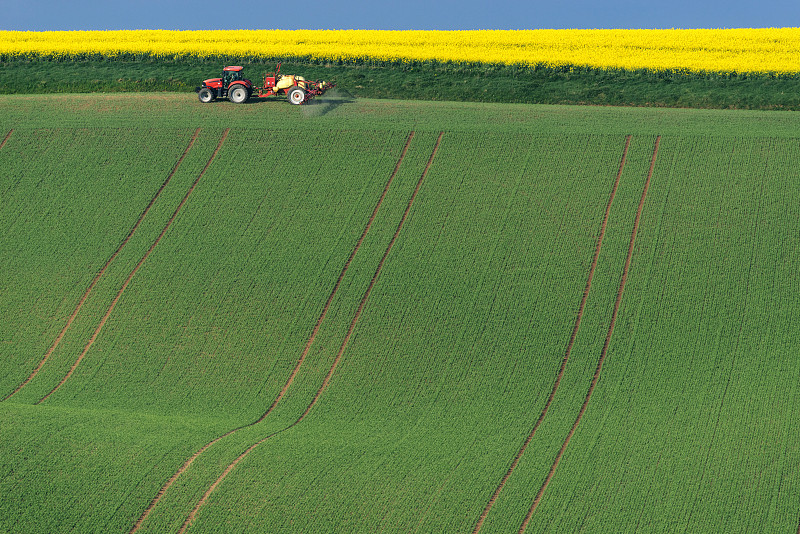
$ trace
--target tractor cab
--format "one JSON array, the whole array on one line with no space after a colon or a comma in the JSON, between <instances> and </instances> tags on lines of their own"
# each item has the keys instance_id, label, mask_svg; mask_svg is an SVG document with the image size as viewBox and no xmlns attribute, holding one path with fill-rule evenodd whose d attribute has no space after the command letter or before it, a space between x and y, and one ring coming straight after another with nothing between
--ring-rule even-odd
<instances>
[{"instance_id":1,"label":"tractor cab","mask_svg":"<svg viewBox=\"0 0 800 534\"><path fill-rule=\"evenodd\" d=\"M227 88L232 83L236 81L243 81L243 76L242 72L244 67L238 66L230 66L223 69L223 75L222 82L223 86Z\"/></svg>"}]
</instances>

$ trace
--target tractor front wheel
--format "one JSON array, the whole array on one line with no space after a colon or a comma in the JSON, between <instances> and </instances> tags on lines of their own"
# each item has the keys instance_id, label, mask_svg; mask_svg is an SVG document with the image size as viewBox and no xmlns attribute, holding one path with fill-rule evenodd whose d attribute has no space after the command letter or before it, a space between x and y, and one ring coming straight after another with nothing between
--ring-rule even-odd
<instances>
[{"instance_id":1,"label":"tractor front wheel","mask_svg":"<svg viewBox=\"0 0 800 534\"><path fill-rule=\"evenodd\" d=\"M244 103L248 99L249 95L245 86L239 85L230 90L228 94L229 100L234 103Z\"/></svg>"},{"instance_id":2,"label":"tractor front wheel","mask_svg":"<svg viewBox=\"0 0 800 534\"><path fill-rule=\"evenodd\" d=\"M297 105L302 104L305 100L305 96L306 98L305 92L302 88L298 87L294 87L288 91L287 95L288 101L292 104Z\"/></svg>"},{"instance_id":3,"label":"tractor front wheel","mask_svg":"<svg viewBox=\"0 0 800 534\"><path fill-rule=\"evenodd\" d=\"M210 88L205 87L201 88L198 94L199 101L203 103L208 103L214 100L214 95Z\"/></svg>"}]
</instances>

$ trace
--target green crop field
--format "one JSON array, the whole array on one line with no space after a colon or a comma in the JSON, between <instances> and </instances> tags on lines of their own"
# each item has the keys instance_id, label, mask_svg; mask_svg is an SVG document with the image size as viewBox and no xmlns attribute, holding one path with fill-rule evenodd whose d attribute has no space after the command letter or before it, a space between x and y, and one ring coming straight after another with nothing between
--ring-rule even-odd
<instances>
[{"instance_id":1,"label":"green crop field","mask_svg":"<svg viewBox=\"0 0 800 534\"><path fill-rule=\"evenodd\" d=\"M192 94L4 95L0 107L0 533L331 533L800 532L800 187L800 117L791 112L687 110L368 100L330 96L299 107L282 101L201 105Z\"/></svg>"}]
</instances>

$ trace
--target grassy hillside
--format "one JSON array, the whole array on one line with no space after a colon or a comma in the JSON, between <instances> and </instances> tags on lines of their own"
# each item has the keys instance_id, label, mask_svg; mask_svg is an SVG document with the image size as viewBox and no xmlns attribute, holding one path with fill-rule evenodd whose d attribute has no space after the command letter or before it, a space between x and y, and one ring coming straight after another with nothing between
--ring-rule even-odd
<instances>
[{"instance_id":1,"label":"grassy hillside","mask_svg":"<svg viewBox=\"0 0 800 534\"><path fill-rule=\"evenodd\" d=\"M580 104L693 108L790 110L800 110L800 77L785 75L675 73L581 68L532 68L498 65L480 65L464 66L449 64L411 65L344 65L295 62L283 62L282 72L302 75L309 79L336 81L340 87L356 97L450 101L555 104ZM202 60L143 60L105 59L62 61L8 59L0 63L0 94L43 94L47 93L167 91L190 92L204 79L220 76L222 67L229 64L244 65L247 76L259 85L266 71L273 71L278 60L256 61L233 57Z\"/></svg>"},{"instance_id":2,"label":"grassy hillside","mask_svg":"<svg viewBox=\"0 0 800 534\"><path fill-rule=\"evenodd\" d=\"M793 423L800 406L798 254L798 117L786 112L746 112L386 101L329 96L299 108L282 101L201 105L192 94L133 94L0 97L0 311L0 517L0 532L720 532L797 532L800 515L800 432Z\"/></svg>"}]
</instances>

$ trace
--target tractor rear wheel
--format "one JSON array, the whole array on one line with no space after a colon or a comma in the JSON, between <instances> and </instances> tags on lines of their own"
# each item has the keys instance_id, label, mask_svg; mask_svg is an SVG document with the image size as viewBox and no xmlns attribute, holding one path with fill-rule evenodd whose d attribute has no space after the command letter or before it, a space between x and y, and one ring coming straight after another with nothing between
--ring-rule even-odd
<instances>
[{"instance_id":1,"label":"tractor rear wheel","mask_svg":"<svg viewBox=\"0 0 800 534\"><path fill-rule=\"evenodd\" d=\"M287 95L288 101L292 104L297 105L302 104L305 100L305 92L302 88L298 87L294 87L288 91Z\"/></svg>"},{"instance_id":2,"label":"tractor rear wheel","mask_svg":"<svg viewBox=\"0 0 800 534\"><path fill-rule=\"evenodd\" d=\"M214 95L210 88L205 87L201 88L198 94L199 101L203 103L208 103L214 100Z\"/></svg>"},{"instance_id":3,"label":"tractor rear wheel","mask_svg":"<svg viewBox=\"0 0 800 534\"><path fill-rule=\"evenodd\" d=\"M229 90L228 95L229 100L234 103L244 103L248 99L249 95L245 86L238 85L233 88Z\"/></svg>"}]
</instances>

